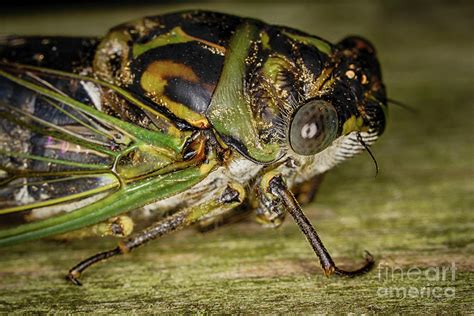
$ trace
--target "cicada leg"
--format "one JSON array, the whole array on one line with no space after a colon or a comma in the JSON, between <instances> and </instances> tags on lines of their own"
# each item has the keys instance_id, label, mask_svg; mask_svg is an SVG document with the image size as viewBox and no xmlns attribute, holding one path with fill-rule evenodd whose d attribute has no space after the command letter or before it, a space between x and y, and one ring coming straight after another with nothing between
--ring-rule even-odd
<instances>
[{"instance_id":1,"label":"cicada leg","mask_svg":"<svg viewBox=\"0 0 474 316\"><path fill-rule=\"evenodd\" d=\"M337 267L323 244L316 231L300 207L297 200L290 190L287 187L280 176L274 176L267 182L268 186L268 192L279 198L287 211L292 216L299 227L308 240L319 259L326 276L336 273L337 275L352 277L364 274L371 270L374 265L374 260L371 254L367 252L365 257L366 263L360 268L353 271L346 271Z\"/></svg>"},{"instance_id":2,"label":"cicada leg","mask_svg":"<svg viewBox=\"0 0 474 316\"><path fill-rule=\"evenodd\" d=\"M66 277L76 285L81 285L78 279L83 271L92 265L96 263L117 255L125 254L142 245L152 240L190 225L209 215L218 214L225 212L238 206L242 203L245 197L245 191L241 185L232 183L227 185L224 189L217 191L215 195L204 202L182 210L152 225L128 239L120 242L118 246L114 249L97 254L81 262L72 268Z\"/></svg>"},{"instance_id":3,"label":"cicada leg","mask_svg":"<svg viewBox=\"0 0 474 316\"><path fill-rule=\"evenodd\" d=\"M254 207L256 210L256 221L265 227L276 228L280 226L284 221L286 214L286 208L279 199L267 191L268 187L268 182L266 184L264 179L256 189L257 190ZM319 188L325 174L319 174L308 180L291 188L291 190L299 203L303 205L312 202ZM275 171L270 174L275 174L279 172Z\"/></svg>"}]
</instances>

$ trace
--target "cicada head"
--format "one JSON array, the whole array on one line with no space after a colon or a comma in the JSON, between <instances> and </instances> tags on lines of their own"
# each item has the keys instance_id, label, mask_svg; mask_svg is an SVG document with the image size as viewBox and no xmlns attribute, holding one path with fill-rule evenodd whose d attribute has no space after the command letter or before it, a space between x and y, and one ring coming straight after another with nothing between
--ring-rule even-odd
<instances>
[{"instance_id":1,"label":"cicada head","mask_svg":"<svg viewBox=\"0 0 474 316\"><path fill-rule=\"evenodd\" d=\"M332 57L333 61L328 67L330 73L325 80L324 89L320 90L317 96L306 100L294 111L289 125L288 136L289 145L296 154L307 156L315 155L332 146L330 159L336 162L348 158L374 142L384 130L386 121L386 95L384 86L382 82L380 67L373 46L366 40L359 37L347 37L335 46Z\"/></svg>"},{"instance_id":2,"label":"cicada head","mask_svg":"<svg viewBox=\"0 0 474 316\"><path fill-rule=\"evenodd\" d=\"M363 121L361 125L356 131L360 131L369 132L378 136L382 134L385 128L387 101L385 87L382 81L382 76L380 66L375 49L371 43L365 39L360 37L352 36L344 39L338 44L339 48L340 60L339 65L336 69L335 75L339 80L342 85L348 88L356 103L351 104L357 108L356 116L361 117ZM346 133L351 131L345 130Z\"/></svg>"}]
</instances>

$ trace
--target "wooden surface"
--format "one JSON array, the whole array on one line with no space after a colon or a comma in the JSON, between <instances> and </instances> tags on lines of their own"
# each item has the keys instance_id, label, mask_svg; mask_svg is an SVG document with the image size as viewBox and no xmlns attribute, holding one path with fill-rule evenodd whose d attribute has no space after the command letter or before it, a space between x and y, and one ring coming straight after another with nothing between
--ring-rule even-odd
<instances>
[{"instance_id":1,"label":"wooden surface","mask_svg":"<svg viewBox=\"0 0 474 316\"><path fill-rule=\"evenodd\" d=\"M41 241L0 250L0 312L82 312L123 313L163 312L246 313L405 313L473 313L474 282L473 113L474 63L472 37L474 8L472 2L391 1L387 2L369 1L360 2L338 1L300 4L281 2L173 5L146 7L76 8L72 10L46 10L34 12L0 13L0 32L26 34L103 34L106 29L118 23L144 15L158 14L178 9L203 8L256 17L270 22L292 26L334 41L348 34L360 34L372 40L379 52L390 97L410 103L420 111L416 116L392 105L388 130L373 150L381 167L380 175L374 180L374 166L366 153L328 173L316 203L306 207L306 211L337 263L347 268L360 264L363 249L371 250L379 266L367 276L350 280L324 277L309 246L290 218L279 230L264 229L253 223L242 223L204 234L188 230L169 236L131 254L96 266L85 273L82 287L75 287L63 280L65 272L81 259L116 245L112 240L87 240L64 243ZM436 275L444 268L448 273Z\"/></svg>"}]
</instances>

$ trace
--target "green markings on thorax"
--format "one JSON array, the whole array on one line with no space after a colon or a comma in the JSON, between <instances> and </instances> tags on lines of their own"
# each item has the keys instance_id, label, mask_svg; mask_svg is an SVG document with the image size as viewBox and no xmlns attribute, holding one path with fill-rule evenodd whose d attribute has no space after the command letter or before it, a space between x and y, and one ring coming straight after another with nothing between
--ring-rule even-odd
<instances>
[{"instance_id":1,"label":"green markings on thorax","mask_svg":"<svg viewBox=\"0 0 474 316\"><path fill-rule=\"evenodd\" d=\"M146 52L152 49L172 44L187 43L185 42L197 41L209 46L215 49L222 54L225 53L225 48L214 43L201 39L195 37L188 34L179 26L172 29L168 32L157 37L153 39L148 42L141 44L133 44L133 57L136 58Z\"/></svg>"},{"instance_id":2,"label":"green markings on thorax","mask_svg":"<svg viewBox=\"0 0 474 316\"><path fill-rule=\"evenodd\" d=\"M280 151L279 145L274 143L265 143L259 137L251 106L245 95L244 86L246 71L246 59L248 56L250 48L253 42L259 39L259 29L254 25L246 22L237 29L229 45L228 53L226 54L225 61L221 76L206 114L209 120L216 130L223 136L230 137L240 142L246 149L248 153L242 153L253 159L264 163L268 163L278 158Z\"/></svg>"},{"instance_id":3,"label":"green markings on thorax","mask_svg":"<svg viewBox=\"0 0 474 316\"><path fill-rule=\"evenodd\" d=\"M302 36L294 34L284 31L283 34L294 40L298 41L307 45L310 45L315 47L320 51L328 55L332 53L332 48L330 44L320 39L314 37L306 36Z\"/></svg>"}]
</instances>

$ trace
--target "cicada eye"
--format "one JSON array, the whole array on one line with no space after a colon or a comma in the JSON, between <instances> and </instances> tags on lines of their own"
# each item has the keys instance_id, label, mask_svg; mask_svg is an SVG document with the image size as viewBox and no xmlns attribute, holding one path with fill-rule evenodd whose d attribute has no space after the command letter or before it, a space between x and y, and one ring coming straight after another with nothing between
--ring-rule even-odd
<instances>
[{"instance_id":1,"label":"cicada eye","mask_svg":"<svg viewBox=\"0 0 474 316\"><path fill-rule=\"evenodd\" d=\"M331 103L323 100L311 100L298 109L293 118L290 124L289 135L289 143L294 152L301 155L313 155L321 151L331 144L337 135L338 127L338 119L336 110Z\"/></svg>"}]
</instances>

